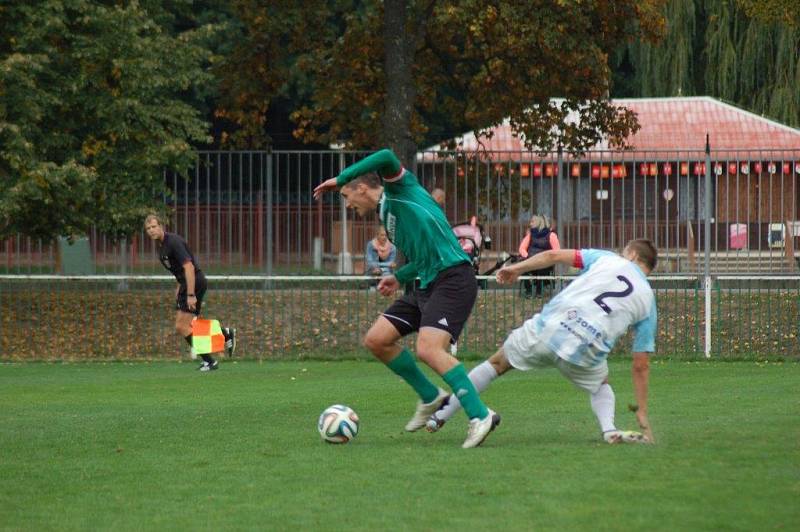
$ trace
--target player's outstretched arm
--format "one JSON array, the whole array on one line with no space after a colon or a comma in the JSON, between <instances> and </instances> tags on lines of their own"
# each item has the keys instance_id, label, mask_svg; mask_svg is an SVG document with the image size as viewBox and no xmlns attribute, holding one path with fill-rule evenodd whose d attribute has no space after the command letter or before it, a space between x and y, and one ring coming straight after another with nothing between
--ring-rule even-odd
<instances>
[{"instance_id":1,"label":"player's outstretched arm","mask_svg":"<svg viewBox=\"0 0 800 532\"><path fill-rule=\"evenodd\" d=\"M342 171L336 179L339 186L342 186L354 179L368 173L374 172L378 174L381 178L385 178L397 175L402 169L401 162L391 150L387 149L383 149L370 155L363 159L349 166Z\"/></svg>"},{"instance_id":2,"label":"player's outstretched arm","mask_svg":"<svg viewBox=\"0 0 800 532\"><path fill-rule=\"evenodd\" d=\"M637 404L635 409L638 423L640 427L651 443L655 442L648 417L648 398L649 376L649 353L641 352L633 352L632 377L635 396Z\"/></svg>"},{"instance_id":3,"label":"player's outstretched arm","mask_svg":"<svg viewBox=\"0 0 800 532\"><path fill-rule=\"evenodd\" d=\"M504 266L496 274L497 281L502 284L508 284L513 282L523 273L534 270L538 270L547 268L556 264L572 265L574 263L576 250L572 249L564 249L560 250L548 250L511 265Z\"/></svg>"},{"instance_id":4,"label":"player's outstretched arm","mask_svg":"<svg viewBox=\"0 0 800 532\"><path fill-rule=\"evenodd\" d=\"M383 149L345 168L337 177L328 179L315 188L313 194L315 200L318 200L324 192L338 189L354 179L370 172L375 172L382 177L392 176L399 173L402 169L402 165L394 153L388 149Z\"/></svg>"},{"instance_id":5,"label":"player's outstretched arm","mask_svg":"<svg viewBox=\"0 0 800 532\"><path fill-rule=\"evenodd\" d=\"M315 200L319 200L321 198L322 194L328 191L333 191L339 188L336 178L330 178L315 187L313 191L313 196Z\"/></svg>"}]
</instances>

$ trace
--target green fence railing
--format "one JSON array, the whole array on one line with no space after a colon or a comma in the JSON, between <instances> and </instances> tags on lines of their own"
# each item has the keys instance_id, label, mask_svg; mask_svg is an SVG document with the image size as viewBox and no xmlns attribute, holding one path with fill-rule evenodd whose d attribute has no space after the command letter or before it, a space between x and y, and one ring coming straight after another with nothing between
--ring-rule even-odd
<instances>
[{"instance_id":1,"label":"green fence railing","mask_svg":"<svg viewBox=\"0 0 800 532\"><path fill-rule=\"evenodd\" d=\"M4 360L173 359L187 356L187 347L174 331L174 279L167 276L0 276L0 356ZM360 345L361 338L389 301L371 288L370 278L338 276L322 277L225 277L209 276L210 287L203 304L203 315L237 327L239 334L239 356L255 359L352 356L367 353ZM774 357L800 358L800 277L717 277L711 292L711 356L722 359ZM458 345L460 355L486 357L502 344L508 332L539 310L571 277L547 278L542 295L528 297L521 283L507 288L487 279ZM664 276L650 278L657 297L659 317L657 354L690 359L703 359L706 325L703 280L695 276ZM615 353L627 353L631 335L624 336L615 348Z\"/></svg>"}]
</instances>

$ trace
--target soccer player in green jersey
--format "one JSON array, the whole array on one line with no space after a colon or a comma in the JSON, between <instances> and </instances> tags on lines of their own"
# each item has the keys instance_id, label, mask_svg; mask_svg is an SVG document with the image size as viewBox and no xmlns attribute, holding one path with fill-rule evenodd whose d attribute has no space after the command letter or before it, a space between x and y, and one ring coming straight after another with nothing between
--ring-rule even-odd
<instances>
[{"instance_id":1,"label":"soccer player in green jersey","mask_svg":"<svg viewBox=\"0 0 800 532\"><path fill-rule=\"evenodd\" d=\"M417 331L416 355L444 379L463 406L470 420L467 437L462 448L477 447L500 422L500 416L485 406L467 375L463 365L449 353L449 343L457 339L472 310L477 294L477 284L470 260L458 243L441 209L412 173L403 167L392 151L383 149L348 167L337 177L326 180L313 190L316 200L325 192L340 189L348 207L356 210L361 217L377 210L390 239L409 261L394 273L381 279L377 287L383 296L391 296L404 284L419 278L419 287L396 299L375 322L365 336L364 344L374 355L410 385L420 397L415 414L405 427L406 431L416 431L424 427L429 417L448 400L448 393L434 385L420 369L411 353L397 344L400 338Z\"/></svg>"}]
</instances>

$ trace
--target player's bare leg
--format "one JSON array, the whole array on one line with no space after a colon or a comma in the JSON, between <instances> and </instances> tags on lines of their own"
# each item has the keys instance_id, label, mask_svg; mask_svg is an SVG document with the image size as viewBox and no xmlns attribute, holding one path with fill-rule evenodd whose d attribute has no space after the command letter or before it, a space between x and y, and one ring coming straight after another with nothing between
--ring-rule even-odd
<instances>
[{"instance_id":1,"label":"player's bare leg","mask_svg":"<svg viewBox=\"0 0 800 532\"><path fill-rule=\"evenodd\" d=\"M175 328L178 333L183 337L185 337L192 334L192 323L195 317L193 314L185 312L178 310L180 311L176 311L175 324Z\"/></svg>"},{"instance_id":2,"label":"player's bare leg","mask_svg":"<svg viewBox=\"0 0 800 532\"><path fill-rule=\"evenodd\" d=\"M368 331L363 340L364 345L377 359L386 364L398 356L402 350L398 343L401 336L397 329L388 319L383 316L379 316Z\"/></svg>"},{"instance_id":3,"label":"player's bare leg","mask_svg":"<svg viewBox=\"0 0 800 532\"><path fill-rule=\"evenodd\" d=\"M419 330L416 345L416 351L419 358L435 371L438 375L443 375L459 364L458 360L449 353L451 335L446 331L431 327L424 327Z\"/></svg>"}]
</instances>

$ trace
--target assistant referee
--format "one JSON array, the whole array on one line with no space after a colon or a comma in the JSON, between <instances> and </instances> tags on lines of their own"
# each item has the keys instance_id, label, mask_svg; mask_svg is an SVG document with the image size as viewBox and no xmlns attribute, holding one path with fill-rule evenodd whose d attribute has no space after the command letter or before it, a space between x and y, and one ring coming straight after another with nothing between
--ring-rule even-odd
<instances>
[{"instance_id":1,"label":"assistant referee","mask_svg":"<svg viewBox=\"0 0 800 532\"><path fill-rule=\"evenodd\" d=\"M158 257L163 266L173 274L177 281L175 329L186 341L192 347L192 322L200 313L203 298L207 289L207 281L185 239L174 233L166 232L159 216L155 214L149 214L145 220L144 227L149 237L158 243ZM222 327L222 331L225 338L225 346L228 356L232 356L236 348L236 328ZM209 354L202 354L203 363L198 369L204 372L218 369L219 363Z\"/></svg>"}]
</instances>

